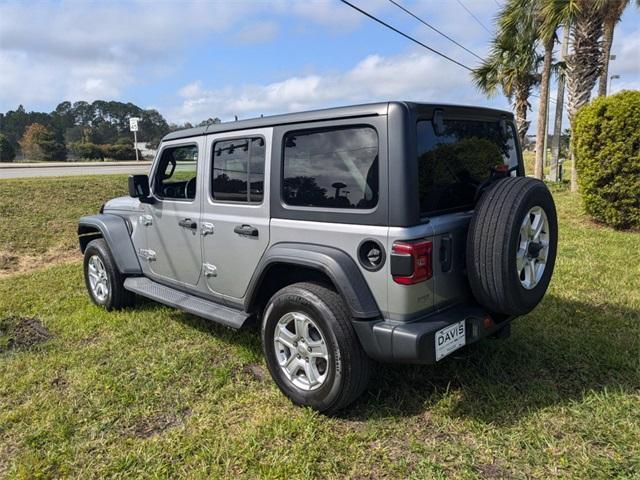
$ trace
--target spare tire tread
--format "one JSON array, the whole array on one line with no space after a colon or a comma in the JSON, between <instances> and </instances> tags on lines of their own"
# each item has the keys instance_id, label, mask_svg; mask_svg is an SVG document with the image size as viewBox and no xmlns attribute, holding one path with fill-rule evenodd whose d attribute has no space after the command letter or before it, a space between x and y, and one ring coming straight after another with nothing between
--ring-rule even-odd
<instances>
[{"instance_id":1,"label":"spare tire tread","mask_svg":"<svg viewBox=\"0 0 640 480\"><path fill-rule=\"evenodd\" d=\"M494 312L515 315L527 313L538 303L547 288L554 265L557 236L557 222L554 203L550 193L544 184L537 180L525 177L508 177L494 183L480 198L470 225L467 243L467 268L471 289L478 302ZM539 285L530 290L525 290L521 285L516 273L515 263L515 251L525 206L527 209L532 202L543 207L549 221L550 248L545 271Z\"/></svg>"}]
</instances>

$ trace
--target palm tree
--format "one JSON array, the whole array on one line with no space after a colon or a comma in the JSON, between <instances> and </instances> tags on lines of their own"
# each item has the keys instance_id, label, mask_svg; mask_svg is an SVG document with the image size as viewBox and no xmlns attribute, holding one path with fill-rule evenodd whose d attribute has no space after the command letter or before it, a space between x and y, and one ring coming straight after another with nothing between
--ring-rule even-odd
<instances>
[{"instance_id":1,"label":"palm tree","mask_svg":"<svg viewBox=\"0 0 640 480\"><path fill-rule=\"evenodd\" d=\"M507 0L498 15L496 24L497 30L495 37L492 41L490 54L472 73L474 81L479 89L488 95L495 95L500 88L513 105L518 133L521 143L523 143L530 123L527 119L527 112L530 107L529 98L534 87L539 83L540 79L538 68L541 58L536 51L537 35L533 8L527 7L523 9L523 5L527 6L529 2L522 0Z\"/></svg>"},{"instance_id":2,"label":"palm tree","mask_svg":"<svg viewBox=\"0 0 640 480\"><path fill-rule=\"evenodd\" d=\"M603 32L603 37L601 61L601 74L599 79L598 96L606 96L607 92L607 85L609 68L610 54L614 33L615 25L619 22L623 12L629 3L629 0L608 0L604 13ZM640 7L640 0L636 0L636 4Z\"/></svg>"},{"instance_id":3,"label":"palm tree","mask_svg":"<svg viewBox=\"0 0 640 480\"><path fill-rule=\"evenodd\" d=\"M549 99L549 88L551 75L553 55L553 49L557 38L556 33L558 23L556 19L548 18L545 17L545 0L539 0L537 3L537 20L539 37L544 47L543 65L541 74L539 106L538 113L536 141L534 176L542 181L543 177L545 138L547 134L547 123Z\"/></svg>"},{"instance_id":4,"label":"palm tree","mask_svg":"<svg viewBox=\"0 0 640 480\"><path fill-rule=\"evenodd\" d=\"M543 8L545 15L549 19L549 29L554 22L556 27L561 23L571 25L571 49L565 60L566 86L568 95L567 102L567 110L571 128L573 129L576 114L580 108L589 102L592 90L600 74L601 68L601 41L604 16L609 0L547 0ZM572 153L571 184L571 191L577 191L577 173Z\"/></svg>"},{"instance_id":5,"label":"palm tree","mask_svg":"<svg viewBox=\"0 0 640 480\"><path fill-rule=\"evenodd\" d=\"M550 28L545 22L544 4L549 0L511 0L500 13L498 23L503 32L517 31L519 22L530 22L527 28L536 32L537 40L542 42L544 49L543 63L540 79L540 99L537 124L535 168L535 178L543 179L543 169L544 147L546 132L549 89L553 56L553 49L556 39L555 28ZM536 49L538 41L530 46Z\"/></svg>"}]
</instances>

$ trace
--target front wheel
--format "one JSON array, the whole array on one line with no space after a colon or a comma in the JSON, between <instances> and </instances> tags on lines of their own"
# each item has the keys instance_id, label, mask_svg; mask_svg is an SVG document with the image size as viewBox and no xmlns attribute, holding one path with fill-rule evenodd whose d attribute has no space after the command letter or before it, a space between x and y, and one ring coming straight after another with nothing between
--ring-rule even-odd
<instances>
[{"instance_id":1,"label":"front wheel","mask_svg":"<svg viewBox=\"0 0 640 480\"><path fill-rule=\"evenodd\" d=\"M351 324L350 316L342 299L335 291L315 283L298 283L286 287L276 293L267 305L262 326L262 342L268 368L279 389L296 404L308 406L325 413L333 413L352 403L366 388L370 374L370 360L363 351Z\"/></svg>"},{"instance_id":2,"label":"front wheel","mask_svg":"<svg viewBox=\"0 0 640 480\"><path fill-rule=\"evenodd\" d=\"M89 294L93 302L97 305L103 307L107 310L120 309L134 304L134 293L127 291L124 287L124 277L118 270L111 253L104 239L98 238L90 242L85 249L83 266L84 266L85 283Z\"/></svg>"}]
</instances>

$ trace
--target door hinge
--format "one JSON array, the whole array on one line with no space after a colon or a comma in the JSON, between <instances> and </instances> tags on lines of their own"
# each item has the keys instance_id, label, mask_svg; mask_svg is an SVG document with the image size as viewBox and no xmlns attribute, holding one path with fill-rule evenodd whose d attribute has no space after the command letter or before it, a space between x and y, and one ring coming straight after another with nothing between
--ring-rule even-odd
<instances>
[{"instance_id":1,"label":"door hinge","mask_svg":"<svg viewBox=\"0 0 640 480\"><path fill-rule=\"evenodd\" d=\"M138 254L140 257L148 261L152 261L156 260L156 252L150 249L139 249Z\"/></svg>"},{"instance_id":2,"label":"door hinge","mask_svg":"<svg viewBox=\"0 0 640 480\"><path fill-rule=\"evenodd\" d=\"M217 277L217 269L215 265L204 263L203 265L204 273L205 277L209 278L213 277Z\"/></svg>"},{"instance_id":3,"label":"door hinge","mask_svg":"<svg viewBox=\"0 0 640 480\"><path fill-rule=\"evenodd\" d=\"M201 222L201 235L204 236L209 235L214 233L214 224L207 222Z\"/></svg>"},{"instance_id":4,"label":"door hinge","mask_svg":"<svg viewBox=\"0 0 640 480\"><path fill-rule=\"evenodd\" d=\"M146 215L141 215L139 219L140 223L144 226L148 226L152 225L153 221L153 217L150 215L144 214Z\"/></svg>"}]
</instances>

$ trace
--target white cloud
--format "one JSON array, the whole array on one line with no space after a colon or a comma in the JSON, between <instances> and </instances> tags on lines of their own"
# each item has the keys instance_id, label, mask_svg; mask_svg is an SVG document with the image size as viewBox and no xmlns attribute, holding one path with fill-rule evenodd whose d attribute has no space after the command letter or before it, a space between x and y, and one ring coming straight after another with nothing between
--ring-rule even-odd
<instances>
[{"instance_id":1,"label":"white cloud","mask_svg":"<svg viewBox=\"0 0 640 480\"><path fill-rule=\"evenodd\" d=\"M61 0L49 3L11 2L0 3L0 86L0 105L15 107L19 102L30 106L55 103L64 99L82 99L87 100L116 98L137 81L149 83L149 76L167 74L168 58L175 64L187 48L207 36L216 35L223 41L228 40L243 44L269 41L277 35L277 25L261 18L267 12L287 12L290 2L209 2L205 1L153 2L139 0L128 3ZM135 80L139 70L144 71L144 79Z\"/></svg>"},{"instance_id":2,"label":"white cloud","mask_svg":"<svg viewBox=\"0 0 640 480\"><path fill-rule=\"evenodd\" d=\"M294 76L279 81L261 85L247 84L217 88L205 89L199 81L180 88L179 94L183 99L182 103L169 112L169 117L176 121L195 121L212 116L224 118L243 117L331 106L341 104L394 99L405 100L417 100L458 103L471 102L478 103L478 95L471 85L467 73L439 58L429 54L412 52L389 57L374 55L368 56L345 72Z\"/></svg>"},{"instance_id":3,"label":"white cloud","mask_svg":"<svg viewBox=\"0 0 640 480\"><path fill-rule=\"evenodd\" d=\"M238 31L233 37L233 40L237 43L243 45L248 45L264 43L272 40L278 35L278 27L275 22L267 21L259 22L246 26Z\"/></svg>"},{"instance_id":4,"label":"white cloud","mask_svg":"<svg viewBox=\"0 0 640 480\"><path fill-rule=\"evenodd\" d=\"M640 28L627 34L623 31L616 32L612 48L612 54L616 54L616 59L610 62L610 74L627 74L636 75L640 74Z\"/></svg>"},{"instance_id":5,"label":"white cloud","mask_svg":"<svg viewBox=\"0 0 640 480\"><path fill-rule=\"evenodd\" d=\"M74 101L82 99L115 98L132 80L126 67L117 63L99 60L91 62L70 63L49 61L46 57L31 56L21 52L0 52L0 98L8 99L14 109L19 103L30 107L33 103L68 100Z\"/></svg>"}]
</instances>

